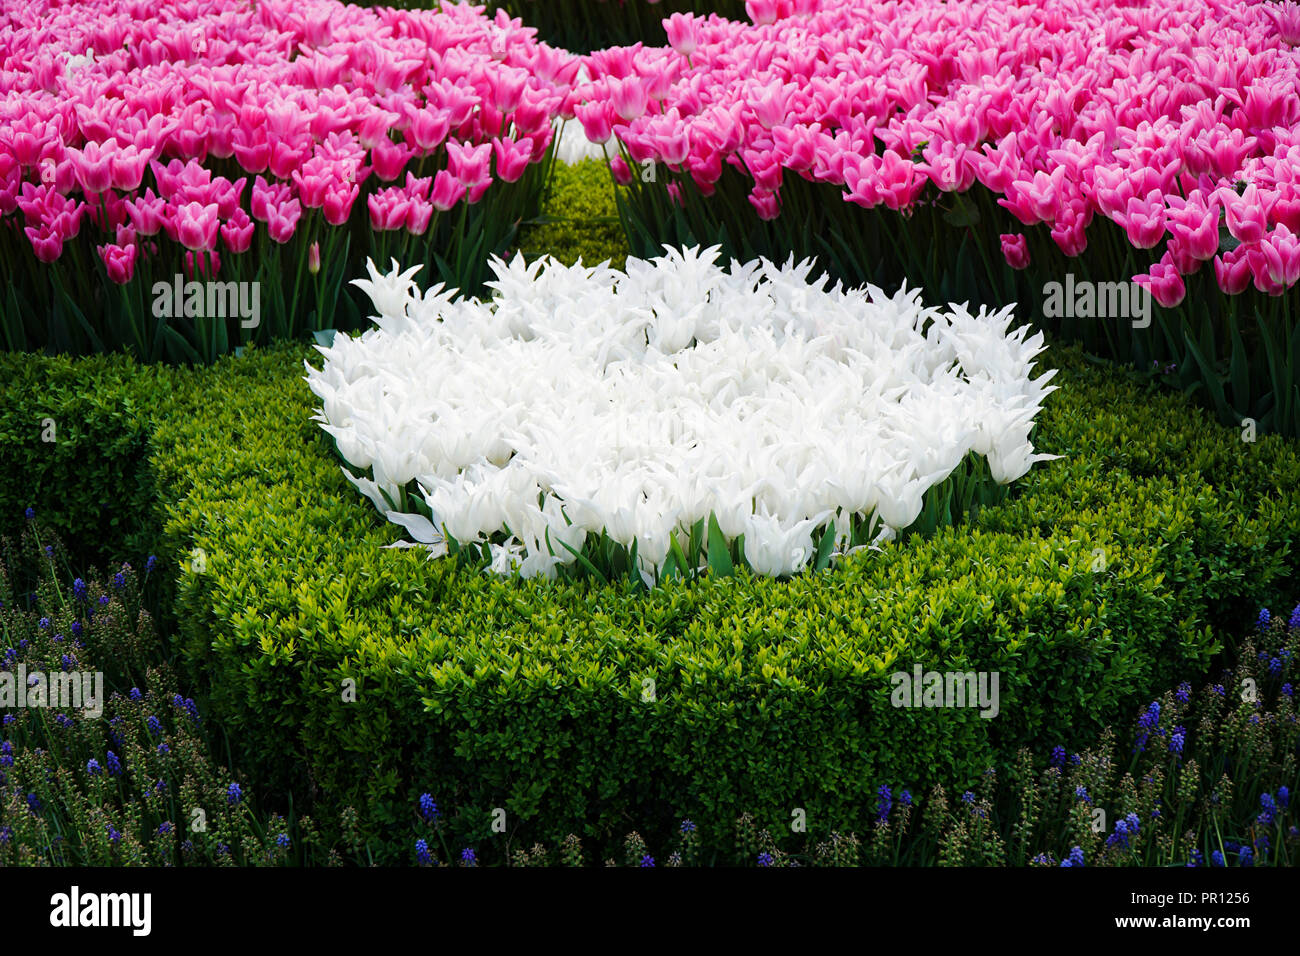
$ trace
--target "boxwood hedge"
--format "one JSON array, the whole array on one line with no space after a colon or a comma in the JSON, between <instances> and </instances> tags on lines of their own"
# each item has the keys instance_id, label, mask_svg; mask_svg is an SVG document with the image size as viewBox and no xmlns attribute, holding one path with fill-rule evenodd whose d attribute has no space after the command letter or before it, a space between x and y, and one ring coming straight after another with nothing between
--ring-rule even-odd
<instances>
[{"instance_id":1,"label":"boxwood hedge","mask_svg":"<svg viewBox=\"0 0 1300 956\"><path fill-rule=\"evenodd\" d=\"M1064 459L1036 467L1008 500L964 524L845 560L830 571L782 582L741 576L638 593L625 584L507 582L388 546L401 539L347 483L311 415L314 400L301 379L301 347L250 352L195 375L154 424L151 453L165 518L165 553L203 557L183 564L178 583L179 650L251 770L284 791L363 806L376 833L407 821L421 791L458 810L447 826L463 841L490 839L495 808L518 838L559 839L572 830L597 840L688 815L719 833L744 810L770 826L788 825L801 808L811 829L868 827L878 785L963 785L1026 742L1080 743L1156 690L1204 668L1220 647L1221 625L1278 596L1294 577L1300 520L1300 459L1293 444L1267 436L1250 444L1177 396L1159 393L1062 349L1047 353L1064 369L1035 436L1040 447ZM898 709L890 705L890 674L926 668L1000 674L1000 715L986 721L973 709Z\"/></svg>"},{"instance_id":2,"label":"boxwood hedge","mask_svg":"<svg viewBox=\"0 0 1300 956\"><path fill-rule=\"evenodd\" d=\"M964 524L846 560L828 572L781 582L744 576L639 593L624 585L503 581L387 546L401 539L347 483L311 415L314 400L300 376L306 348L282 345L197 370L140 368L120 358L0 357L0 516L11 525L31 503L61 531L118 557L159 553L176 571L176 650L228 733L238 763L281 794L363 806L375 834L406 822L421 791L458 810L447 826L463 841L490 839L494 808L519 838L558 839L573 830L599 840L687 815L720 833L746 809L770 826L787 825L800 808L813 830L866 828L878 786L962 785L1025 742L1080 743L1147 695L1206 666L1227 631L1260 605L1291 595L1300 522L1300 460L1294 444L1268 436L1249 444L1184 401L1055 347L1047 356L1063 369L1035 436L1040 447L1064 459L1036 467L1010 498ZM973 709L895 709L890 702L890 673L924 669L999 672L1000 714L986 721ZM42 443L40 421L54 418L58 441Z\"/></svg>"},{"instance_id":3,"label":"boxwood hedge","mask_svg":"<svg viewBox=\"0 0 1300 956\"><path fill-rule=\"evenodd\" d=\"M76 561L97 562L140 556L156 541L160 530L149 451L154 413L168 403L176 374L164 368L142 368L119 356L99 356L79 361L0 352L0 536L15 536L28 506L40 512L43 523L61 536Z\"/></svg>"}]
</instances>

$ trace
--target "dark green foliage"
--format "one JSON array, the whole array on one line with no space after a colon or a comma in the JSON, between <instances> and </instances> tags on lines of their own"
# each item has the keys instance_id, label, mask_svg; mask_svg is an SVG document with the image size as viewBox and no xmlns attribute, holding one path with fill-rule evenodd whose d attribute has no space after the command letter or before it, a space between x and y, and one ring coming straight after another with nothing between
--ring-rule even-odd
<instances>
[{"instance_id":1,"label":"dark green foliage","mask_svg":"<svg viewBox=\"0 0 1300 956\"><path fill-rule=\"evenodd\" d=\"M169 401L174 377L161 369L140 367L119 356L74 361L0 353L0 535L13 535L23 526L25 508L34 507L47 527L64 538L78 561L101 562L127 554L144 555L160 531L149 451L151 415Z\"/></svg>"}]
</instances>

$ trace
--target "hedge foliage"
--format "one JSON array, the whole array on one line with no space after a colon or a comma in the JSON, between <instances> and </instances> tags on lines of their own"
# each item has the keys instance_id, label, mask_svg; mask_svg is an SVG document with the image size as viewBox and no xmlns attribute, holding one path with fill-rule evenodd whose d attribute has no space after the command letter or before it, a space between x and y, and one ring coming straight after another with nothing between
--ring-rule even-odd
<instances>
[{"instance_id":1,"label":"hedge foliage","mask_svg":"<svg viewBox=\"0 0 1300 956\"><path fill-rule=\"evenodd\" d=\"M504 807L511 831L556 840L573 830L599 842L636 825L690 816L716 833L747 810L768 826L786 826L798 806L818 828L866 829L876 786L962 785L1027 741L1084 742L1141 696L1203 669L1227 629L1277 597L1295 576L1300 460L1293 444L1269 436L1248 444L1185 401L1054 348L1046 355L1064 368L1034 439L1042 450L1066 457L1031 471L1010 499L962 525L849 559L828 572L784 582L742 577L672 585L646 595L622 586L506 581L426 560L420 551L385 548L400 538L347 483L311 414L313 398L301 378L305 347L280 345L199 370L140 368L121 358L2 358L0 510L7 528L32 504L52 526L97 550L136 559L153 550L178 571L179 652L192 679L202 682L246 769L286 792L368 807L373 831L402 826L418 792L433 791L459 814L448 823L463 841L488 839L492 808ZM894 709L888 676L916 663L933 670L999 671L1002 712L986 721L974 710ZM41 419L56 420L57 442L41 442ZM341 699L348 679L358 683L356 703Z\"/></svg>"},{"instance_id":2,"label":"hedge foliage","mask_svg":"<svg viewBox=\"0 0 1300 956\"><path fill-rule=\"evenodd\" d=\"M29 506L39 513L45 525L59 534L77 559L94 563L143 555L156 540L160 530L149 452L153 412L166 406L175 376L166 369L138 366L121 356L98 356L77 361L0 352L0 536L17 536Z\"/></svg>"},{"instance_id":3,"label":"hedge foliage","mask_svg":"<svg viewBox=\"0 0 1300 956\"><path fill-rule=\"evenodd\" d=\"M1300 461L1293 445L1270 437L1248 444L1177 397L1155 393L1061 350L1063 388L1048 403L1035 441L1066 459L1035 468L1008 503L985 510L970 524L852 558L827 573L782 582L745 576L635 593L629 587L504 581L388 546L400 538L346 482L310 414L313 401L300 377L303 349L248 352L195 377L154 433L155 464L166 507L166 554L203 550L203 570L183 568L178 587L181 654L255 775L280 787L368 807L374 829L400 828L423 790L460 809L449 825L463 842L490 838L491 811L500 806L520 838L559 839L572 829L599 841L624 831L629 820L671 822L687 814L715 833L745 810L768 826L787 826L796 807L817 827L866 830L878 785L963 785L1031 741L1082 743L1143 696L1202 670L1220 647L1218 624L1276 596L1295 577ZM987 721L974 709L894 709L888 676L916 663L927 669L1000 672L1001 714ZM357 701L343 702L346 681L356 681Z\"/></svg>"},{"instance_id":4,"label":"hedge foliage","mask_svg":"<svg viewBox=\"0 0 1300 956\"><path fill-rule=\"evenodd\" d=\"M613 182L607 165L600 160L590 159L571 166L558 162L554 164L543 217L521 231L519 247L529 259L546 254L571 267L580 257L585 265L596 265L607 259L616 270L624 268L628 252L627 242L621 227L615 202Z\"/></svg>"}]
</instances>

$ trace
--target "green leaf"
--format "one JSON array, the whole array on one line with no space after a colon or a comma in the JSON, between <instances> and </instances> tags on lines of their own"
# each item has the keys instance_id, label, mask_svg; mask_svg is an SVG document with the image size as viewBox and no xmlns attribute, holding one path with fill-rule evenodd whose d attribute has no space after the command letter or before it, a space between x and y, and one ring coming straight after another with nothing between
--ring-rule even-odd
<instances>
[{"instance_id":1,"label":"green leaf","mask_svg":"<svg viewBox=\"0 0 1300 956\"><path fill-rule=\"evenodd\" d=\"M710 575L714 577L728 577L732 575L734 570L729 548L715 516L711 513L709 517L707 546Z\"/></svg>"},{"instance_id":2,"label":"green leaf","mask_svg":"<svg viewBox=\"0 0 1300 956\"><path fill-rule=\"evenodd\" d=\"M835 524L832 519L825 529L818 544L814 565L814 571L820 572L826 569L829 565L835 537Z\"/></svg>"}]
</instances>

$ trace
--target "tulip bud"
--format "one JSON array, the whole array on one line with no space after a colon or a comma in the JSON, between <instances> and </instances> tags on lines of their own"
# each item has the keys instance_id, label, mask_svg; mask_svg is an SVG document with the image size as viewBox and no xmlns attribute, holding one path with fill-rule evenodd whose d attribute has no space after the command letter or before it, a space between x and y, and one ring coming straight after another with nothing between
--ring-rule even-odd
<instances>
[{"instance_id":1,"label":"tulip bud","mask_svg":"<svg viewBox=\"0 0 1300 956\"><path fill-rule=\"evenodd\" d=\"M318 242L312 242L308 251L307 265L309 273L313 275L319 273L321 264L320 259L320 251Z\"/></svg>"}]
</instances>

